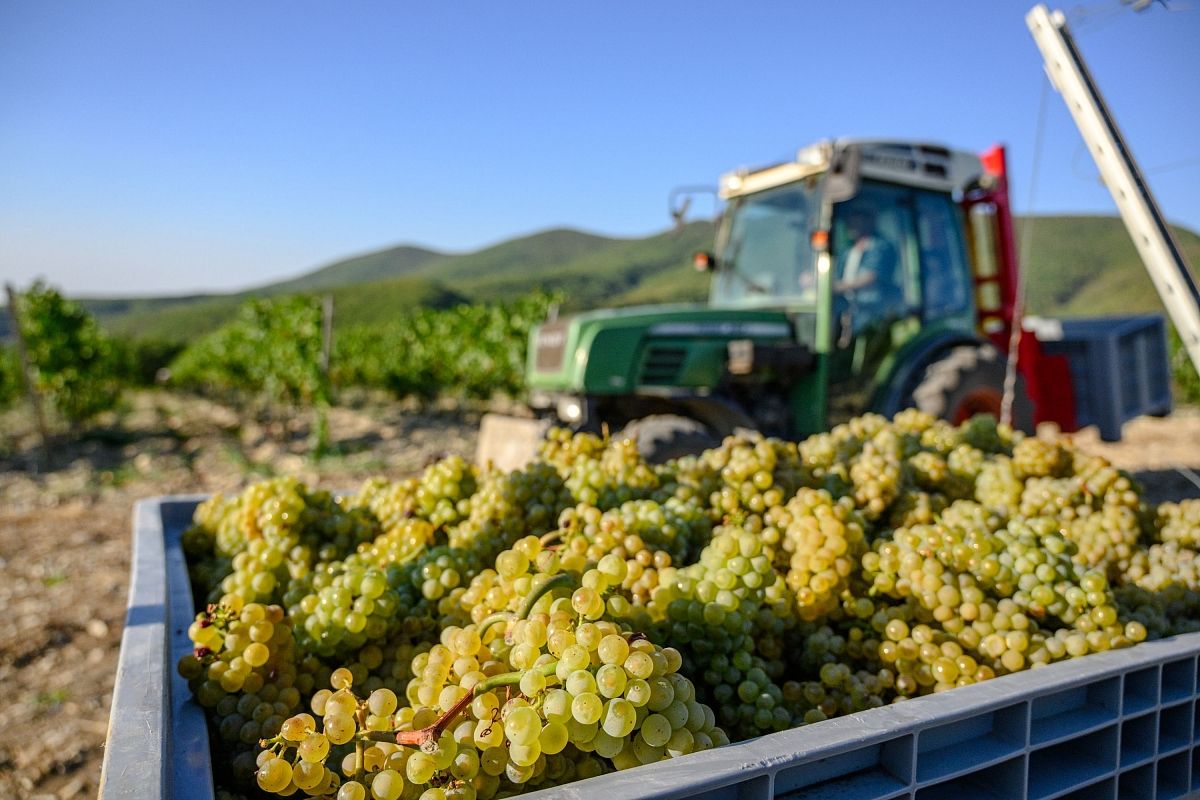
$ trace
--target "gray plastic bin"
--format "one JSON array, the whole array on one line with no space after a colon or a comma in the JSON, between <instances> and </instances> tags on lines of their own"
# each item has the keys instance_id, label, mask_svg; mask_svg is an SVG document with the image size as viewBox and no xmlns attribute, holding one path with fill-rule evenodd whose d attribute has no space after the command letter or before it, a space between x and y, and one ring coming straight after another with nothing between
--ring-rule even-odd
<instances>
[{"instance_id":1,"label":"gray plastic bin","mask_svg":"<svg viewBox=\"0 0 1200 800\"><path fill-rule=\"evenodd\" d=\"M1171 379L1164 320L1158 315L1057 320L1032 318L1026 321L1026 328L1035 332L1046 354L1065 356L1068 360L1079 426L1096 425L1104 441L1119 441L1123 422L1141 415L1165 416L1172 410Z\"/></svg>"},{"instance_id":2,"label":"gray plastic bin","mask_svg":"<svg viewBox=\"0 0 1200 800\"><path fill-rule=\"evenodd\" d=\"M174 669L178 659L193 649L186 633L195 615L180 537L191 521L196 506L204 495L158 497L138 502L133 511L133 554L128 605L115 683L99 794L100 800L135 799L214 800L213 769L203 709L191 699L190 690Z\"/></svg>"},{"instance_id":3,"label":"gray plastic bin","mask_svg":"<svg viewBox=\"0 0 1200 800\"><path fill-rule=\"evenodd\" d=\"M1123 650L1098 654L693 755L526 795L531 798L555 798L752 800L782 798L866 800L984 798L1035 800L1054 798L1155 798L1200 797L1200 706L1197 702L1200 634L1188 634ZM203 715L174 671L174 662L191 648L185 632L194 614L179 540L199 498L191 496L145 499L135 507L133 576L100 792L101 798L174 798L178 800L213 800L212 767Z\"/></svg>"}]
</instances>

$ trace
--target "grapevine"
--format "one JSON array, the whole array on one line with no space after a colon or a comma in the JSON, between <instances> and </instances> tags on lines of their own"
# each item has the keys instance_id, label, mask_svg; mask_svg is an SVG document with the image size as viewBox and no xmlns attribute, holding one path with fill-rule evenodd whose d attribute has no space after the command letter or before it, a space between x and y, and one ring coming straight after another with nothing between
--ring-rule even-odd
<instances>
[{"instance_id":1,"label":"grapevine","mask_svg":"<svg viewBox=\"0 0 1200 800\"><path fill-rule=\"evenodd\" d=\"M17 297L21 329L36 391L50 400L56 410L72 425L78 425L115 406L119 399L121 366L112 341L91 316L79 305L65 298L55 289L38 282ZM8 352L0 352L0 405L16 390L20 367Z\"/></svg>"}]
</instances>

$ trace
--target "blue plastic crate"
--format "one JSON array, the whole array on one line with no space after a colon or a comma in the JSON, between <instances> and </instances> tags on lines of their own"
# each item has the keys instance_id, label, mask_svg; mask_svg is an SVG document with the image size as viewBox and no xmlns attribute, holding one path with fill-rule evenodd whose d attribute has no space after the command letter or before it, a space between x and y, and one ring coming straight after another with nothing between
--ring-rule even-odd
<instances>
[{"instance_id":1,"label":"blue plastic crate","mask_svg":"<svg viewBox=\"0 0 1200 800\"><path fill-rule=\"evenodd\" d=\"M1051 798L1200 797L1200 705L1197 701L1200 632L1093 655L712 750L525 795L533 800L556 798L748 800L775 798L862 800L992 798L1003 800L1047 800ZM213 771L203 713L173 669L177 659L191 649L185 632L193 617L191 594L179 539L200 497L190 496L144 499L135 509L133 574L99 797L213 800Z\"/></svg>"},{"instance_id":2,"label":"blue plastic crate","mask_svg":"<svg viewBox=\"0 0 1200 800\"><path fill-rule=\"evenodd\" d=\"M1055 320L1033 318L1027 321L1026 328L1035 332L1046 354L1064 356L1068 360L1079 426L1096 425L1104 441L1119 441L1123 423L1140 415L1166 415L1172 410L1171 379L1164 320L1159 314L1137 316Z\"/></svg>"}]
</instances>

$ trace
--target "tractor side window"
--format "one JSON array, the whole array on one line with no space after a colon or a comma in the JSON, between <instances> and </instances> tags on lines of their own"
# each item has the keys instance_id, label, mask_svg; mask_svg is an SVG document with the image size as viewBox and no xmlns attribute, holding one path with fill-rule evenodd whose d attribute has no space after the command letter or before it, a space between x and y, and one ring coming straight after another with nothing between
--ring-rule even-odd
<instances>
[{"instance_id":1,"label":"tractor side window","mask_svg":"<svg viewBox=\"0 0 1200 800\"><path fill-rule=\"evenodd\" d=\"M921 192L916 196L917 226L922 272L922 289L924 314L927 319L936 319L965 310L968 304L969 292L968 284L969 274L957 210L949 196Z\"/></svg>"},{"instance_id":2,"label":"tractor side window","mask_svg":"<svg viewBox=\"0 0 1200 800\"><path fill-rule=\"evenodd\" d=\"M834 290L854 303L861 321L902 316L918 302L914 265L917 256L910 191L902 187L864 181L858 195L835 206L833 247L836 258Z\"/></svg>"}]
</instances>

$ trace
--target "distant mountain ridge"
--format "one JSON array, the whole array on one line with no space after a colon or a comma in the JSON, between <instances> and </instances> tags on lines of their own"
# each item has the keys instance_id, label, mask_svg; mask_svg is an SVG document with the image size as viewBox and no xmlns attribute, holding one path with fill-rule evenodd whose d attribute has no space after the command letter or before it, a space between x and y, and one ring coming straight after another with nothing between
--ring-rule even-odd
<instances>
[{"instance_id":1,"label":"distant mountain ridge","mask_svg":"<svg viewBox=\"0 0 1200 800\"><path fill-rule=\"evenodd\" d=\"M307 292L334 293L337 325L375 324L417 305L444 307L458 302L505 300L539 288L566 292L568 309L675 301L702 301L707 295L708 277L689 268L691 252L712 247L712 223L698 222L643 238L612 238L561 227L511 239L470 253L453 254L411 245L400 245L339 260L294 278L227 295L124 299L80 299L114 333L187 340L211 330L232 317L237 307L249 297ZM1106 216L1034 216L1017 220L1018 236L1033 235L1030 262L1023 270L1028 314L1075 316L1161 311L1160 301L1119 218ZM1187 259L1200 266L1200 235L1179 227L1174 230Z\"/></svg>"},{"instance_id":2,"label":"distant mountain ridge","mask_svg":"<svg viewBox=\"0 0 1200 800\"><path fill-rule=\"evenodd\" d=\"M412 273L433 260L446 257L446 254L412 245L401 245L340 260L293 279L269 284L256 291L271 294L304 292L393 278Z\"/></svg>"},{"instance_id":3,"label":"distant mountain ridge","mask_svg":"<svg viewBox=\"0 0 1200 800\"><path fill-rule=\"evenodd\" d=\"M538 288L566 291L574 308L609 301L661 272L674 272L680 280L667 283L657 299L695 299L705 295L706 278L685 267L692 251L711 246L712 224L702 222L642 239L613 238L560 227L509 240L470 253L454 254L408 245L396 246L334 262L298 277L231 294L190 296L185 298L80 299L109 329L118 334L185 340L213 329L232 318L238 306L248 298L310 292L334 294L336 308L354 307L358 313L335 312L335 325L374 324L416 305L443 307L458 302L508 300Z\"/></svg>"}]
</instances>

